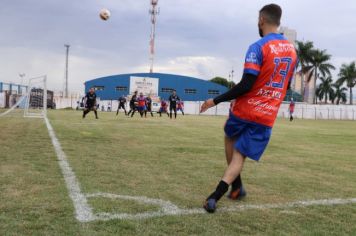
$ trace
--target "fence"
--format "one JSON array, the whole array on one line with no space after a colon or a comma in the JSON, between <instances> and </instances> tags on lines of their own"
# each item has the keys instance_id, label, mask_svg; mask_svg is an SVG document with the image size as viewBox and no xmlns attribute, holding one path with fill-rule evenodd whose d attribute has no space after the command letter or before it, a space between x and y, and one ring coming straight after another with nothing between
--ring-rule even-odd
<instances>
[{"instance_id":1,"label":"fence","mask_svg":"<svg viewBox=\"0 0 356 236\"><path fill-rule=\"evenodd\" d=\"M294 114L294 118L301 119L333 120L356 120L356 105L317 105L301 103L296 103ZM230 106L230 103L226 102L227 103L222 103L210 109L201 115L228 115ZM198 101L184 101L184 110L185 114L195 115L199 115L200 106L204 102ZM76 99L72 99L57 99L57 109L68 107L72 107L74 108L77 106ZM116 111L119 103L115 100L103 100L99 101L100 109L103 105L105 112L110 103L111 111ZM278 113L278 117L283 118L288 118L289 114L288 110L289 104L287 103L283 103L280 108Z\"/></svg>"},{"instance_id":2,"label":"fence","mask_svg":"<svg viewBox=\"0 0 356 236\"><path fill-rule=\"evenodd\" d=\"M304 104L300 104L296 104L295 109L293 116L295 118L304 119L327 120L356 120L356 105L316 105ZM278 117L286 118L290 116L288 110L289 104L282 104L278 114Z\"/></svg>"}]
</instances>

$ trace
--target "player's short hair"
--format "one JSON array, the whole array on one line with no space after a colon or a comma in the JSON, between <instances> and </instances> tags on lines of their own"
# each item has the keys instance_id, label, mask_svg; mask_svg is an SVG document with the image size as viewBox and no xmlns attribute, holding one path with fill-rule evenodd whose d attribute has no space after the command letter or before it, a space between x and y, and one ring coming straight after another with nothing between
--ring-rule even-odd
<instances>
[{"instance_id":1,"label":"player's short hair","mask_svg":"<svg viewBox=\"0 0 356 236\"><path fill-rule=\"evenodd\" d=\"M259 12L261 16L262 15L268 23L273 24L279 26L282 14L282 10L280 6L276 4L267 4L269 5L265 5Z\"/></svg>"}]
</instances>

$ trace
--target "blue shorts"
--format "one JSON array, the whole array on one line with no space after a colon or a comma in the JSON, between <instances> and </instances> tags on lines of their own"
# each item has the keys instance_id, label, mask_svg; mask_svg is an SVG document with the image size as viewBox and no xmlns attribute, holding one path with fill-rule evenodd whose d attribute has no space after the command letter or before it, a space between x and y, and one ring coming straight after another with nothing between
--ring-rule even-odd
<instances>
[{"instance_id":1,"label":"blue shorts","mask_svg":"<svg viewBox=\"0 0 356 236\"><path fill-rule=\"evenodd\" d=\"M227 120L224 128L225 134L228 138L236 139L234 146L234 148L240 152L241 154L254 160L258 162L267 146L270 139L272 128L252 122L243 120L238 118L231 113L230 114L228 120Z\"/></svg>"},{"instance_id":2,"label":"blue shorts","mask_svg":"<svg viewBox=\"0 0 356 236\"><path fill-rule=\"evenodd\" d=\"M146 110L146 106L138 106L138 111L141 112Z\"/></svg>"}]
</instances>

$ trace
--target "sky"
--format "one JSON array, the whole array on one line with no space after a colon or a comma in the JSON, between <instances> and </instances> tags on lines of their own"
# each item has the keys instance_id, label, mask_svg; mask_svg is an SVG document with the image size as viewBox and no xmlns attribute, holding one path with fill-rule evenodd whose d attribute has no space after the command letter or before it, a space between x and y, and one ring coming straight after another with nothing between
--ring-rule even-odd
<instances>
[{"instance_id":1,"label":"sky","mask_svg":"<svg viewBox=\"0 0 356 236\"><path fill-rule=\"evenodd\" d=\"M104 76L127 73L149 72L149 39L150 31L149 0L82 0L78 1L62 0L0 0L0 81L20 83L19 73L25 73L27 79L33 77L46 74L48 78L48 88L56 91L63 90L65 74L65 44L70 44L69 69L69 91L83 93L85 81ZM261 0L248 1L234 0L158 0L160 11L157 19L156 50L154 72L186 75L208 80L216 76L228 78L230 71L234 70L234 82L241 80L244 57L248 46L259 39L257 25L258 12L262 6L273 2ZM332 63L338 68L332 73L336 80L341 63L349 63L356 60L356 13L356 1L352 0L301 0L297 1L275 0L283 9L282 26L297 30L297 40L312 40L316 48L325 49L332 55ZM98 15L101 8L108 8L111 12L111 18L107 21L101 21Z\"/></svg>"}]
</instances>

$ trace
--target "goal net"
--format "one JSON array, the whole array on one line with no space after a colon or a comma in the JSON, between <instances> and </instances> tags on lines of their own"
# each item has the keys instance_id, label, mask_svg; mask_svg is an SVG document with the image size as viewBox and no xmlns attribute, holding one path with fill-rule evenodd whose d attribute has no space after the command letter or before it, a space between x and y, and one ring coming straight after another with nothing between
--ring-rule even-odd
<instances>
[{"instance_id":1,"label":"goal net","mask_svg":"<svg viewBox=\"0 0 356 236\"><path fill-rule=\"evenodd\" d=\"M47 93L46 80L47 80L46 76L42 76L38 77L29 79L29 81L27 89L26 99L24 111L24 117L42 118L46 117L47 111Z\"/></svg>"}]
</instances>

